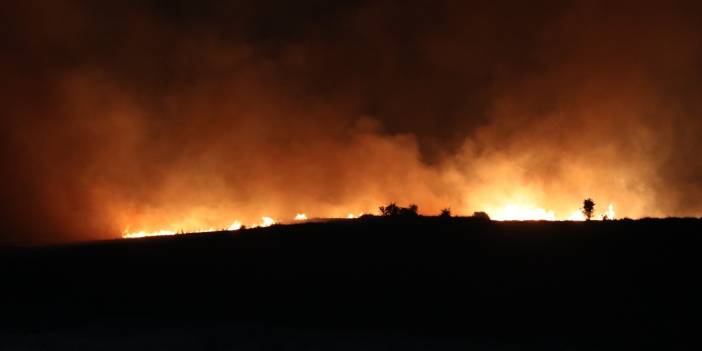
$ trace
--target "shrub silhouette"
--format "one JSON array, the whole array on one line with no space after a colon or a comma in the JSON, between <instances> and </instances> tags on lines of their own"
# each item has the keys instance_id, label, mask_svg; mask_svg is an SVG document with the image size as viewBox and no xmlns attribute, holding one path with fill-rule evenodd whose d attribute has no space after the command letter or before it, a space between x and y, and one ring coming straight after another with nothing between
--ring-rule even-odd
<instances>
[{"instance_id":1,"label":"shrub silhouette","mask_svg":"<svg viewBox=\"0 0 702 351\"><path fill-rule=\"evenodd\" d=\"M594 215L594 211L595 203L591 198L586 198L583 202L582 212L588 221L591 220L592 216Z\"/></svg>"},{"instance_id":2,"label":"shrub silhouette","mask_svg":"<svg viewBox=\"0 0 702 351\"><path fill-rule=\"evenodd\" d=\"M394 202L384 206L380 206L379 209L382 216L390 217L405 216L418 216L418 206L415 204L410 204L407 208L397 206Z\"/></svg>"},{"instance_id":3,"label":"shrub silhouette","mask_svg":"<svg viewBox=\"0 0 702 351\"><path fill-rule=\"evenodd\" d=\"M415 204L410 204L409 207L405 208L400 208L400 215L405 216L417 216L418 214L418 206Z\"/></svg>"},{"instance_id":4,"label":"shrub silhouette","mask_svg":"<svg viewBox=\"0 0 702 351\"><path fill-rule=\"evenodd\" d=\"M445 208L443 209L442 209L440 214L439 217L444 218L450 218L451 216L451 212L450 208Z\"/></svg>"},{"instance_id":5,"label":"shrub silhouette","mask_svg":"<svg viewBox=\"0 0 702 351\"><path fill-rule=\"evenodd\" d=\"M476 212L475 211L472 217L477 219L490 221L491 220L489 216L486 212L480 211Z\"/></svg>"},{"instance_id":6,"label":"shrub silhouette","mask_svg":"<svg viewBox=\"0 0 702 351\"><path fill-rule=\"evenodd\" d=\"M400 209L394 202L392 203L391 203L386 206L380 206L379 209L381 213L382 216L398 216L400 213Z\"/></svg>"}]
</instances>

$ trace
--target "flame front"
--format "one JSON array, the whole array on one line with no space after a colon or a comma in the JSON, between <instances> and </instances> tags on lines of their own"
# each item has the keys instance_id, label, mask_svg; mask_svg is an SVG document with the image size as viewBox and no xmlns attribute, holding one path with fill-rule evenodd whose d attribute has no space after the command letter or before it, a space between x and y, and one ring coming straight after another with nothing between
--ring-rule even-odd
<instances>
[{"instance_id":1,"label":"flame front","mask_svg":"<svg viewBox=\"0 0 702 351\"><path fill-rule=\"evenodd\" d=\"M507 221L511 220L522 221L534 220L545 221L556 221L560 220L575 221L585 221L586 219L582 209L576 209L565 216L558 216L555 211L545 209L535 205L534 204L508 204L493 210L488 210L488 213L492 219L499 221ZM613 204L609 204L606 213L599 218L603 220L616 218Z\"/></svg>"},{"instance_id":2,"label":"flame front","mask_svg":"<svg viewBox=\"0 0 702 351\"><path fill-rule=\"evenodd\" d=\"M555 213L538 207L510 204L499 209L493 214L491 214L491 218L499 221L512 220L547 220L551 221L556 220Z\"/></svg>"},{"instance_id":3,"label":"flame front","mask_svg":"<svg viewBox=\"0 0 702 351\"><path fill-rule=\"evenodd\" d=\"M532 220L545 221L557 221L561 220L574 221L585 221L585 217L581 209L576 209L564 216L559 216L555 211L551 210L545 209L522 199L522 201L512 203L508 203L500 207L492 208L488 206L486 211L493 220L502 221L528 221ZM219 230L212 227L198 229L185 231L185 230L162 229L153 231L142 230L138 231L130 231L128 227L123 233L122 238L139 238L157 236L168 236L189 233L200 233L213 232ZM262 228L271 226L278 223L274 218L267 216L262 216L258 222L246 226L250 228ZM228 225L221 227L223 231L236 231L246 227L241 220L235 220ZM614 204L609 204L607 210L599 218L603 220L608 219L616 219L615 215ZM298 213L293 217L293 221L308 221L308 216L304 213ZM350 211L346 216L340 218L354 219L362 216L365 212L359 212L357 215Z\"/></svg>"},{"instance_id":4,"label":"flame front","mask_svg":"<svg viewBox=\"0 0 702 351\"><path fill-rule=\"evenodd\" d=\"M222 229L218 229L211 227L185 231L185 230L176 231L171 229L164 229L153 231L148 231L144 230L138 231L130 231L128 227L123 232L122 238L129 238L127 239L161 236L167 236L183 234L191 234L213 232L220 230L223 231L237 231L243 228L244 226L241 221L236 220ZM255 223L249 226L252 228L261 227L268 227L276 223L274 219L264 215L259 223Z\"/></svg>"},{"instance_id":5,"label":"flame front","mask_svg":"<svg viewBox=\"0 0 702 351\"><path fill-rule=\"evenodd\" d=\"M276 222L273 218L264 216L264 217L261 218L261 223L258 225L256 226L261 227L268 227L276 223Z\"/></svg>"},{"instance_id":6,"label":"flame front","mask_svg":"<svg viewBox=\"0 0 702 351\"><path fill-rule=\"evenodd\" d=\"M239 221L235 221L226 229L230 231L235 231L241 229L242 227L242 223Z\"/></svg>"},{"instance_id":7,"label":"flame front","mask_svg":"<svg viewBox=\"0 0 702 351\"><path fill-rule=\"evenodd\" d=\"M175 235L178 233L177 232L169 230L162 230L151 232L142 231L132 232L128 232L128 228L123 234L123 238L139 238L155 236L164 236Z\"/></svg>"}]
</instances>

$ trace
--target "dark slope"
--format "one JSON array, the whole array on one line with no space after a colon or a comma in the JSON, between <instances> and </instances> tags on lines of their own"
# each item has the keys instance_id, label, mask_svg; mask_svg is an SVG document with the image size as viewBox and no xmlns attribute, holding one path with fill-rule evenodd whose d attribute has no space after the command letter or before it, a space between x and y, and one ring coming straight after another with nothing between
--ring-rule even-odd
<instances>
[{"instance_id":1,"label":"dark slope","mask_svg":"<svg viewBox=\"0 0 702 351\"><path fill-rule=\"evenodd\" d=\"M265 339L276 340L292 349L305 348L323 340L346 344L340 336L371 335L370 344L380 342L441 345L519 345L540 348L640 347L656 341L673 349L689 346L700 324L699 252L702 244L702 221L681 219L574 223L499 223L467 219L411 218L403 219L369 218L360 220L302 224L241 231L4 251L1 256L2 290L0 300L2 330L15 347L19 336L81 335L98 330L130 334L164 331L163 339L172 340L190 332L209 340L236 340L232 347L246 349L239 342L258 340L247 331L285 330ZM302 343L293 336L314 334Z\"/></svg>"}]
</instances>

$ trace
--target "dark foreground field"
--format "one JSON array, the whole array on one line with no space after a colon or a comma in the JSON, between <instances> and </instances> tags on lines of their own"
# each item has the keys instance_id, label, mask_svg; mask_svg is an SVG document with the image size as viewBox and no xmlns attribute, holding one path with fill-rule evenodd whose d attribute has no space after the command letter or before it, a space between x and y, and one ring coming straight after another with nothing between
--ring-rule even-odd
<instances>
[{"instance_id":1,"label":"dark foreground field","mask_svg":"<svg viewBox=\"0 0 702 351\"><path fill-rule=\"evenodd\" d=\"M55 349L144 350L331 350L415 350L636 349L655 345L670 349L694 349L701 328L700 252L702 241L702 220L655 220L578 223L505 223L463 219L416 218L400 219L369 218L360 220L302 224L232 232L96 243L57 247L0 251L0 350L50 350Z\"/></svg>"}]
</instances>

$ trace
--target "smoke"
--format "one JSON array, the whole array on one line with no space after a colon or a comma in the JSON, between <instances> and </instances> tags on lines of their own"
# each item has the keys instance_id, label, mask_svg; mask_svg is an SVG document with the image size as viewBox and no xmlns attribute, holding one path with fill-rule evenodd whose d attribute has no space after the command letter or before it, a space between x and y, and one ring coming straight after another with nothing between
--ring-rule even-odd
<instances>
[{"instance_id":1,"label":"smoke","mask_svg":"<svg viewBox=\"0 0 702 351\"><path fill-rule=\"evenodd\" d=\"M696 215L702 210L702 162L698 156L701 134L700 10L683 2L651 5L584 1L511 5L499 2L468 5L462 2L350 2L339 6L317 1L285 2L115 2L111 4L67 0L49 3L20 2L10 5L2 16L2 123L0 153L4 183L0 187L4 241L37 242L112 238L127 228L137 230L221 228L237 219L250 224L265 215L285 221L302 212L311 217L375 211L379 204L416 202L425 214L450 206L455 214L490 211L511 203L530 203L567 216L586 197L593 197L601 207L614 202L621 217Z\"/></svg>"}]
</instances>

